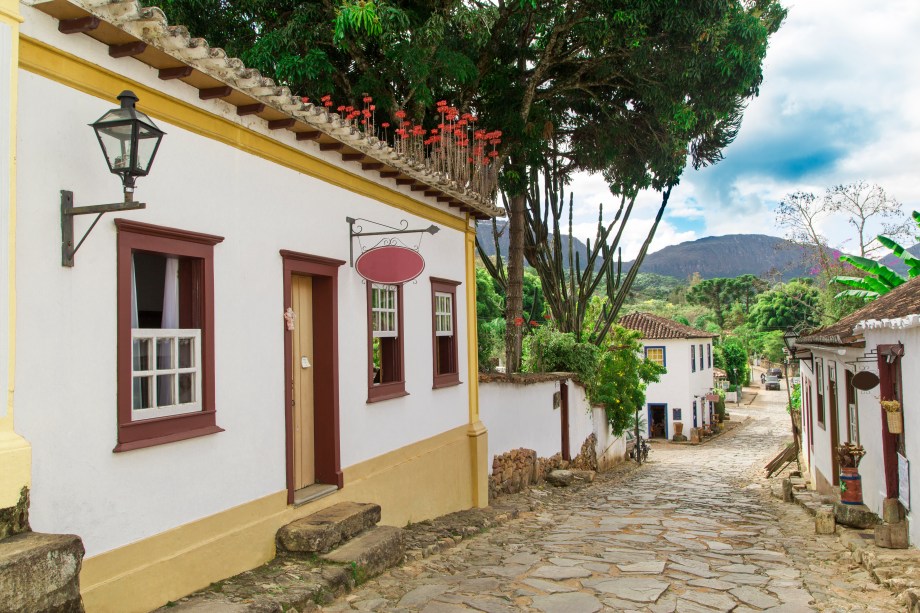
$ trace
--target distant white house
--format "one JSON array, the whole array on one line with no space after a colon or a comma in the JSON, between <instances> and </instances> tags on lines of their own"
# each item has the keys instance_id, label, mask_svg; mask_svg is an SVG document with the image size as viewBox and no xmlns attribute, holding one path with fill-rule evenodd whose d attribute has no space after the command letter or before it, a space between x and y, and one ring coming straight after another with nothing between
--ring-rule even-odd
<instances>
[{"instance_id":1,"label":"distant white house","mask_svg":"<svg viewBox=\"0 0 920 613\"><path fill-rule=\"evenodd\" d=\"M920 414L917 406L920 393L920 317L920 279L913 279L832 325L803 335L796 340L796 354L801 364L803 453L813 487L822 492L839 491L839 466L835 446L848 442L862 445L867 451L859 466L863 500L870 510L882 516L884 506L899 506L909 525L910 543L920 542L920 523L912 520L910 490L920 491L920 480L910 466L915 461L920 462ZM880 401L896 400L901 407L900 433L891 431L887 414L881 409Z\"/></svg>"},{"instance_id":2,"label":"distant white house","mask_svg":"<svg viewBox=\"0 0 920 613\"><path fill-rule=\"evenodd\" d=\"M620 319L619 324L628 329L639 331L645 356L665 367L667 371L657 383L651 383L646 391L647 413L647 437L671 439L675 433L675 423L683 423L683 432L686 437L691 428L703 426L712 422L714 403L707 399L713 387L713 368L712 339L718 335L648 313L636 313L627 315Z\"/></svg>"}]
</instances>

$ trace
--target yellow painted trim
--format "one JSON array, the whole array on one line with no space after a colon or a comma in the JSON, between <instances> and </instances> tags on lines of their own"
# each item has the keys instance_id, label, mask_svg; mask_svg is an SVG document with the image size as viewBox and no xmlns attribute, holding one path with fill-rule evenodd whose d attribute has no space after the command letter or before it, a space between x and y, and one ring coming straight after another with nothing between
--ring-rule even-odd
<instances>
[{"instance_id":1,"label":"yellow painted trim","mask_svg":"<svg viewBox=\"0 0 920 613\"><path fill-rule=\"evenodd\" d=\"M0 21L8 22L12 25L17 25L24 21L19 12L19 0L0 0Z\"/></svg>"},{"instance_id":2,"label":"yellow painted trim","mask_svg":"<svg viewBox=\"0 0 920 613\"><path fill-rule=\"evenodd\" d=\"M9 192L6 196L9 200L7 246L7 278L6 299L8 308L7 321L7 347L0 347L0 351L6 352L7 364L7 386L1 393L0 401L5 405L5 414L0 419L0 495L0 509L12 507L19 503L22 487L31 487L31 447L27 441L14 432L13 392L15 379L16 287L15 267L16 241L16 161L18 84L19 24L23 21L19 13L19 0L0 0L0 21L11 29L11 47L9 85L7 89L10 103L10 116L0 121L9 121Z\"/></svg>"},{"instance_id":3,"label":"yellow painted trim","mask_svg":"<svg viewBox=\"0 0 920 613\"><path fill-rule=\"evenodd\" d=\"M342 501L374 502L382 506L382 523L401 526L410 521L420 521L472 506L466 425L344 469L344 488L330 496L297 508L286 505L287 493L280 491L85 560L80 578L84 605L89 613L103 612L124 613L148 611L218 581L263 564L275 555L275 534L281 526ZM423 496L405 496L409 490L425 491Z\"/></svg>"},{"instance_id":4,"label":"yellow painted trim","mask_svg":"<svg viewBox=\"0 0 920 613\"><path fill-rule=\"evenodd\" d=\"M468 226L465 239L467 298L468 361L469 409L469 423L467 432L470 460L471 485L474 506L481 508L488 506L488 488L490 463L488 456L488 433L480 418L479 404L478 323L476 291L476 229Z\"/></svg>"},{"instance_id":5,"label":"yellow painted trim","mask_svg":"<svg viewBox=\"0 0 920 613\"><path fill-rule=\"evenodd\" d=\"M127 88L138 94L145 113L193 133L206 137L294 170L456 230L464 231L467 227L465 220L413 199L398 191L391 189L292 147L186 102L177 99L35 39L23 36L21 40L19 66L23 69L88 94L110 101L121 91Z\"/></svg>"}]
</instances>

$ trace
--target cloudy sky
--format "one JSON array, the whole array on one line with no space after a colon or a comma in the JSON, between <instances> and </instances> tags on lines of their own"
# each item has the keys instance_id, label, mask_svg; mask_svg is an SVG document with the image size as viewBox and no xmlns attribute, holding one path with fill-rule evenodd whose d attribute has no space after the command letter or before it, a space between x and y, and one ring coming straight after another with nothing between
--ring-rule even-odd
<instances>
[{"instance_id":1,"label":"cloudy sky","mask_svg":"<svg viewBox=\"0 0 920 613\"><path fill-rule=\"evenodd\" d=\"M696 172L689 168L675 189L650 251L697 238L726 234L759 233L783 236L775 225L773 209L784 195L800 190L822 195L827 187L862 180L882 186L908 212L920 209L920 35L920 2L909 0L870 2L863 0L798 0L786 3L790 15L771 41L765 64L765 76L760 95L749 104L738 139L724 151L725 159L717 165ZM570 186L576 200L576 235L583 239L594 236L598 202L604 202L607 211L614 203L601 177L582 175ZM641 195L623 247L624 260L635 256L658 209L658 194ZM829 219L822 229L833 245L845 249L851 234L840 220Z\"/></svg>"}]
</instances>

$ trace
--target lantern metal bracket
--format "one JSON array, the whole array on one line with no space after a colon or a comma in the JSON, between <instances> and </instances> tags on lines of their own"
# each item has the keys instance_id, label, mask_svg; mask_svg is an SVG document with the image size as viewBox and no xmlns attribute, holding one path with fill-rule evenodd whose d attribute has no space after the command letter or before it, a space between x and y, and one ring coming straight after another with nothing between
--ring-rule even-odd
<instances>
[{"instance_id":1,"label":"lantern metal bracket","mask_svg":"<svg viewBox=\"0 0 920 613\"><path fill-rule=\"evenodd\" d=\"M346 217L346 221L349 225L350 243L349 247L350 259L350 266L354 268L354 259L353 255L354 239L366 236L390 236L408 234L420 234L427 233L433 235L437 233L440 229L437 225L432 225L427 228L417 229L408 229L408 221L404 220L400 222L400 228L394 228L385 224L361 218ZM365 232L362 226L357 223L361 221L367 222L388 229L383 231Z\"/></svg>"},{"instance_id":2,"label":"lantern metal bracket","mask_svg":"<svg viewBox=\"0 0 920 613\"><path fill-rule=\"evenodd\" d=\"M62 241L62 266L73 267L75 254L86 239L104 213L146 209L146 203L132 201L132 194L126 190L124 202L77 207L73 206L74 198L73 192L66 190L61 190L61 219ZM80 240L74 245L74 226L73 219L75 215L97 214L95 219Z\"/></svg>"}]
</instances>

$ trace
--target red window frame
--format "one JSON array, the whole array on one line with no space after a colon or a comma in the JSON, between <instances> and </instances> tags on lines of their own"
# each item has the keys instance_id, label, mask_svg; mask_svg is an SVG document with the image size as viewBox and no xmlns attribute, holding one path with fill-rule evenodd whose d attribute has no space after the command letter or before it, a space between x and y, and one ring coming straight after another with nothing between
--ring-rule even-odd
<instances>
[{"instance_id":1,"label":"red window frame","mask_svg":"<svg viewBox=\"0 0 920 613\"><path fill-rule=\"evenodd\" d=\"M405 388L404 338L405 334L403 301L404 293L402 284L395 285L397 293L397 323L398 331L392 351L394 355L390 359L395 361L394 365L398 371L397 380L376 384L374 382L373 341L373 300L372 291L373 283L367 282L367 295L368 365L368 403L378 402L408 395Z\"/></svg>"},{"instance_id":2,"label":"red window frame","mask_svg":"<svg viewBox=\"0 0 920 613\"><path fill-rule=\"evenodd\" d=\"M432 321L432 353L433 385L434 389L457 385L461 383L459 376L457 313L458 308L456 288L462 283L446 279L431 277ZM450 337L442 336L437 336L436 315L436 293L451 294L452 305L451 312L453 333ZM451 368L445 372L439 374L438 369L439 360L448 362ZM449 338L449 342L444 341Z\"/></svg>"},{"instance_id":3,"label":"red window frame","mask_svg":"<svg viewBox=\"0 0 920 613\"><path fill-rule=\"evenodd\" d=\"M123 219L116 219L115 224L118 232L117 247L117 442L113 452L122 452L206 435L224 431L216 423L215 391L214 326L214 285L213 246L223 241L223 237L142 223ZM131 325L132 257L135 250L201 260L200 279L201 285L196 318L200 321L201 337L202 410L196 412L144 420L132 421L132 336Z\"/></svg>"}]
</instances>

